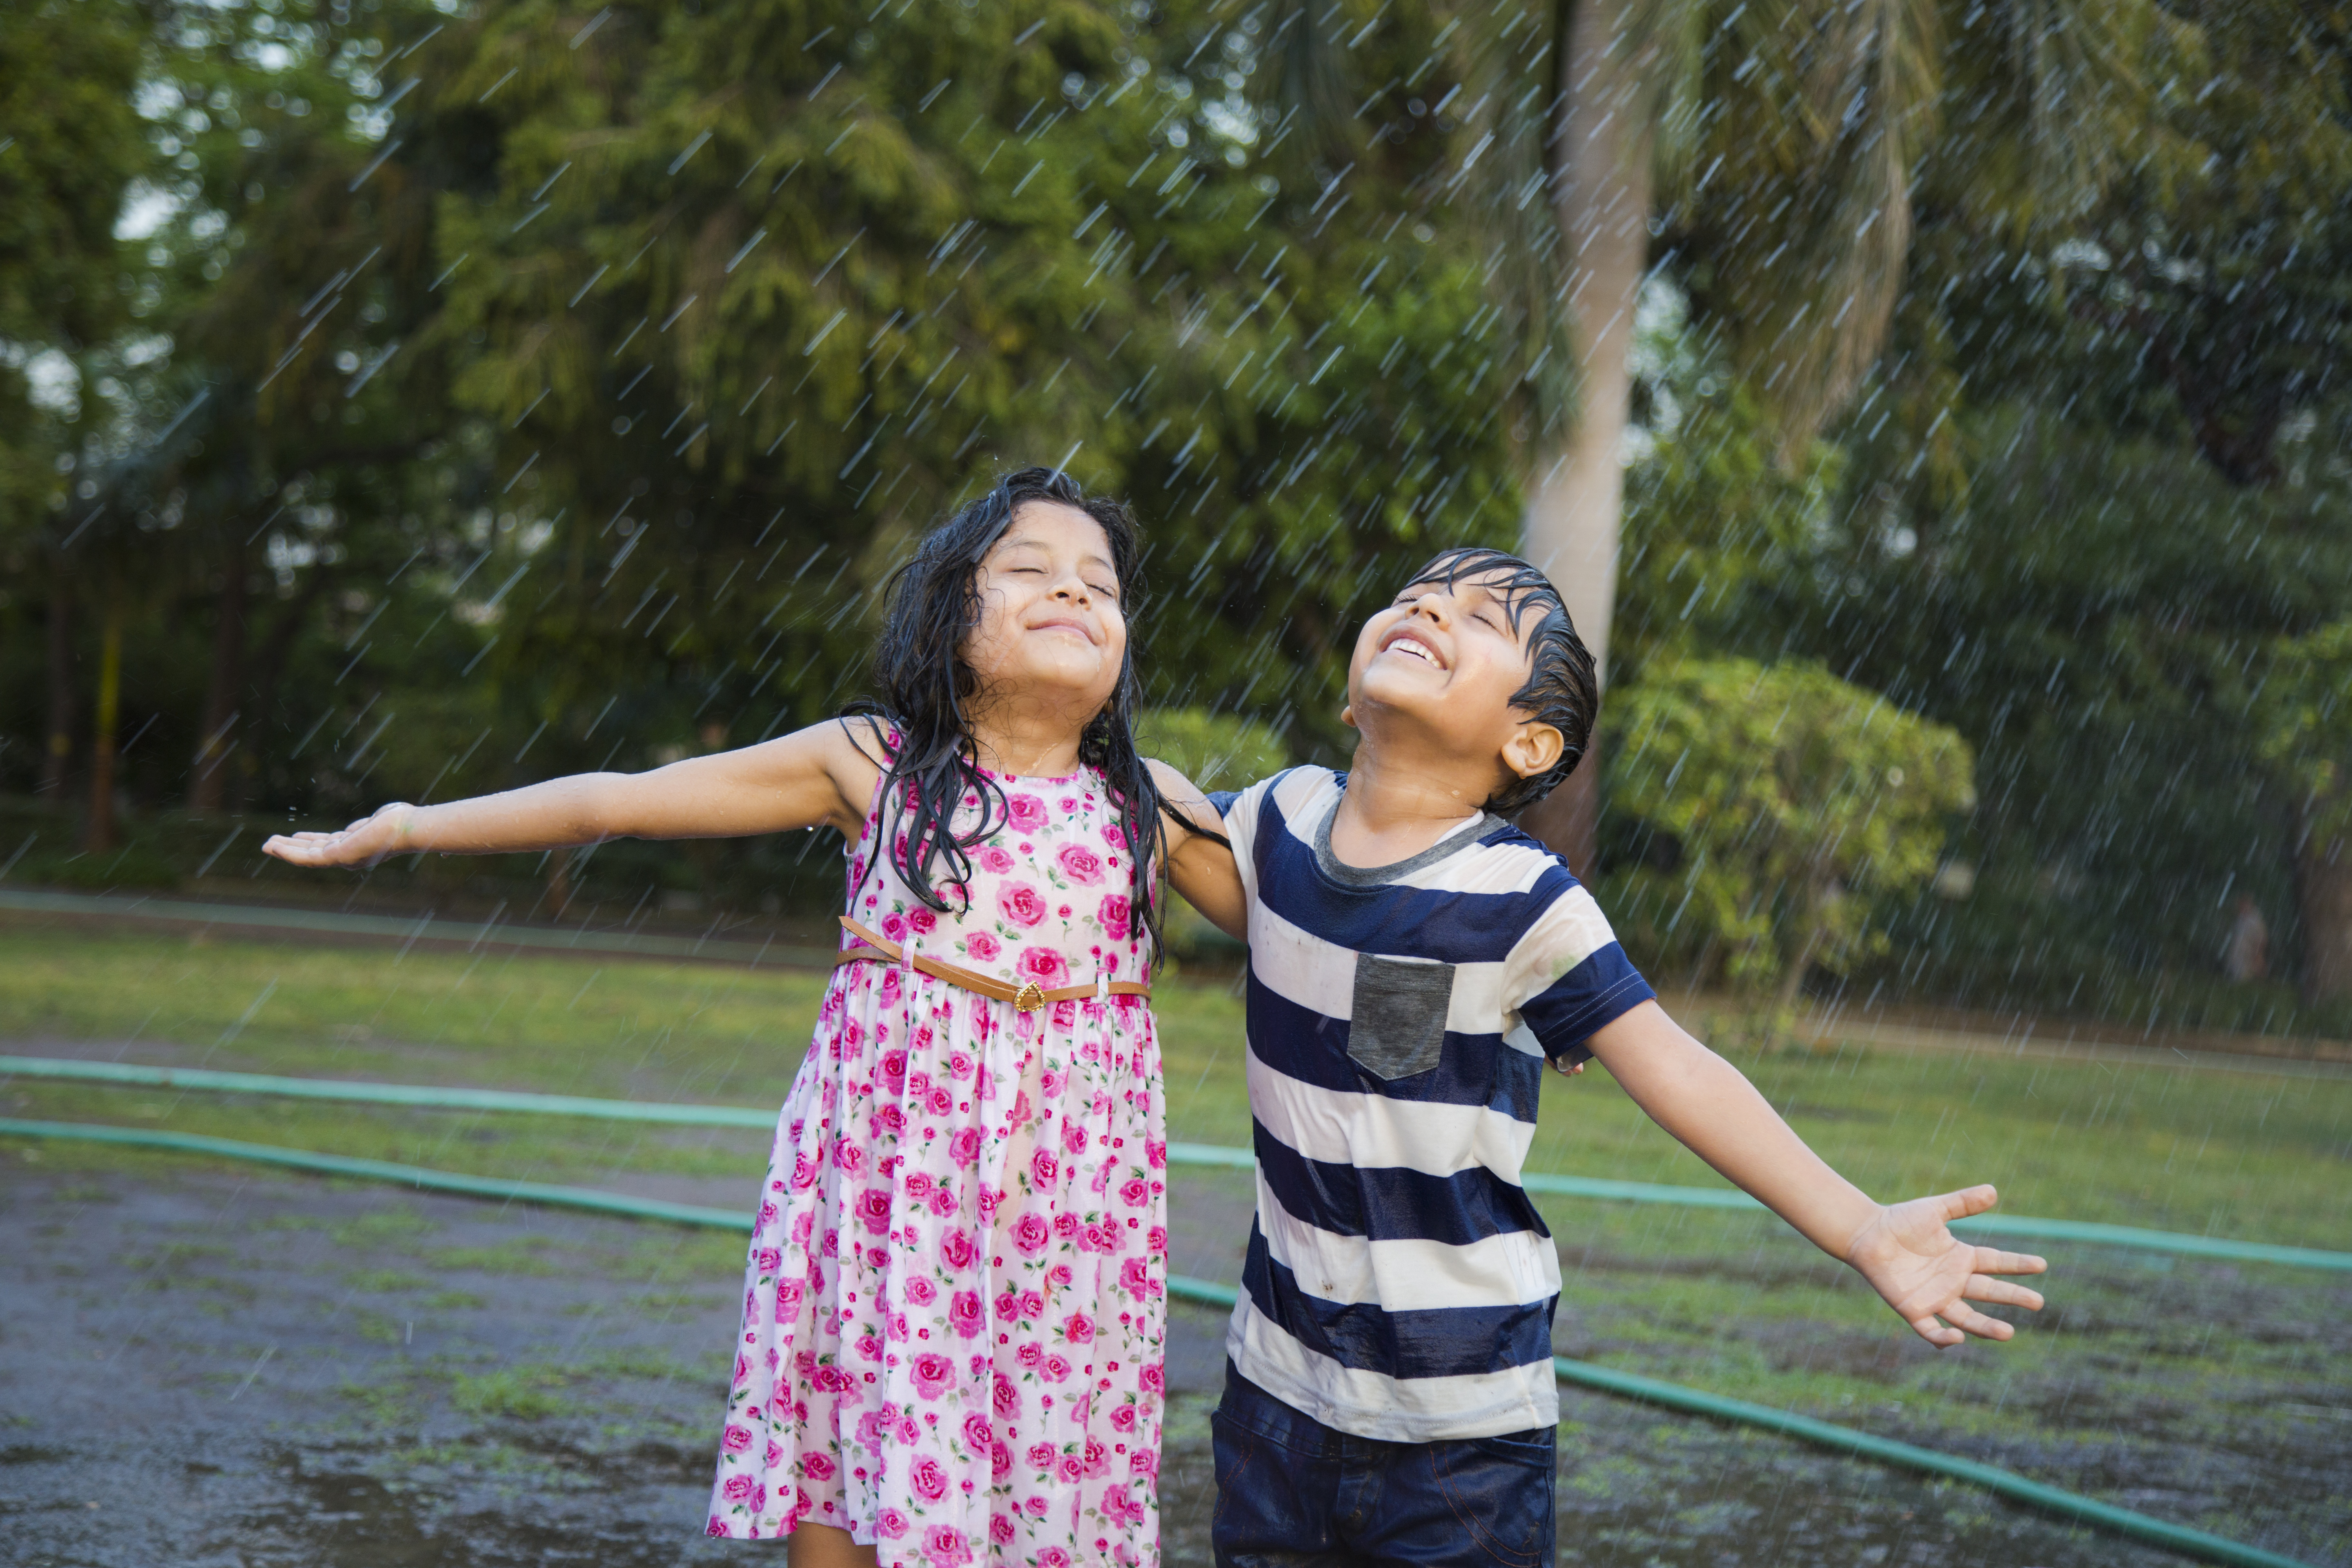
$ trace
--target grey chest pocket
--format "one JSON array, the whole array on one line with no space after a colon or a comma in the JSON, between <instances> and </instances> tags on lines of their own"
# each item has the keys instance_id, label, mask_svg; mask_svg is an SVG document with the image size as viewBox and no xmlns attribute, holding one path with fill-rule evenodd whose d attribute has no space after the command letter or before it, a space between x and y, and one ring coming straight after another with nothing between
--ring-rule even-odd
<instances>
[{"instance_id":1,"label":"grey chest pocket","mask_svg":"<svg viewBox=\"0 0 2352 1568\"><path fill-rule=\"evenodd\" d=\"M1385 1081L1430 1071L1440 1063L1454 973L1452 964L1412 962L1360 954L1357 960L1347 1054L1360 1067Z\"/></svg>"}]
</instances>

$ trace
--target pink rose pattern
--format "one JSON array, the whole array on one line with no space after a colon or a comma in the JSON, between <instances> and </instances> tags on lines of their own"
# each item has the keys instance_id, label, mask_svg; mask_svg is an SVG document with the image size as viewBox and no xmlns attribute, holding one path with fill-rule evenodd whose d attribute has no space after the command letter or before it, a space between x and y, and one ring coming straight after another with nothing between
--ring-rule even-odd
<instances>
[{"instance_id":1,"label":"pink rose pattern","mask_svg":"<svg viewBox=\"0 0 2352 1568\"><path fill-rule=\"evenodd\" d=\"M711 1536L773 1539L805 1520L845 1529L887 1568L918 1565L1157 1565L1156 1486L1162 1410L1166 1258L1163 1095L1153 1017L1140 998L1066 1003L1029 1014L893 966L857 963L835 971L814 1038L782 1112L747 1261L747 1291L708 1524ZM1129 910L1127 848L1098 774L1055 780L999 778L1015 809L1006 830L974 856L968 910L942 916L920 907L877 849L890 839L871 813L850 862L852 910L867 928L911 933L919 951L1016 983L1085 984L1102 969L1129 979L1148 968L1149 941Z\"/></svg>"}]
</instances>

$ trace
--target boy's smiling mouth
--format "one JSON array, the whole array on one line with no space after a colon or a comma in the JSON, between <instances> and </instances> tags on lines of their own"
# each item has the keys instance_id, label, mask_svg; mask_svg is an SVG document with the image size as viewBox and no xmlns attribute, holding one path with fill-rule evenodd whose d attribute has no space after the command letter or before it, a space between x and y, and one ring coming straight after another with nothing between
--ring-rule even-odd
<instances>
[{"instance_id":1,"label":"boy's smiling mouth","mask_svg":"<svg viewBox=\"0 0 2352 1568\"><path fill-rule=\"evenodd\" d=\"M1382 653L1394 652L1426 661L1441 670L1447 668L1445 661L1434 644L1412 626L1402 626L1392 631L1383 639L1379 651Z\"/></svg>"}]
</instances>

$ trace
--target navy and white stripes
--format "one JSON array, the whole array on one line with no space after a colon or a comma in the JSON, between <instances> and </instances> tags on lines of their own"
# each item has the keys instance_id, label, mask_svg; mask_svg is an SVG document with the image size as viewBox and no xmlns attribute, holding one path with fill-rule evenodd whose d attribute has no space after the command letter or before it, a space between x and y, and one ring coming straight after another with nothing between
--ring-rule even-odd
<instances>
[{"instance_id":1,"label":"navy and white stripes","mask_svg":"<svg viewBox=\"0 0 2352 1568\"><path fill-rule=\"evenodd\" d=\"M1560 1285L1556 1251L1518 1177L1532 1138L1544 1059L1581 1060L1591 1034L1654 994L1624 956L1595 903L1552 852L1501 819L1484 816L1403 863L1369 869L1343 865L1329 851L1329 825L1346 781L1325 769L1301 767L1221 802L1251 902L1247 1065L1258 1166L1258 1210L1227 1349L1242 1375L1325 1425L1367 1436L1412 1442L1497 1435L1557 1423L1549 1331Z\"/></svg>"}]
</instances>

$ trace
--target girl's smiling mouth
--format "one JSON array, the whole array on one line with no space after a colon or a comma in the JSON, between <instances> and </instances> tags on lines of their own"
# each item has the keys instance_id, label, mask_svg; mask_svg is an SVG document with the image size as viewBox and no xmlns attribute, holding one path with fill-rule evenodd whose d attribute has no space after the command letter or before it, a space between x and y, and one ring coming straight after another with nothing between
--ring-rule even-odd
<instances>
[{"instance_id":1,"label":"girl's smiling mouth","mask_svg":"<svg viewBox=\"0 0 2352 1568\"><path fill-rule=\"evenodd\" d=\"M1033 632L1043 632L1064 630L1075 633L1091 644L1097 644L1099 640L1083 621L1072 616L1056 616L1041 622L1027 628Z\"/></svg>"}]
</instances>

